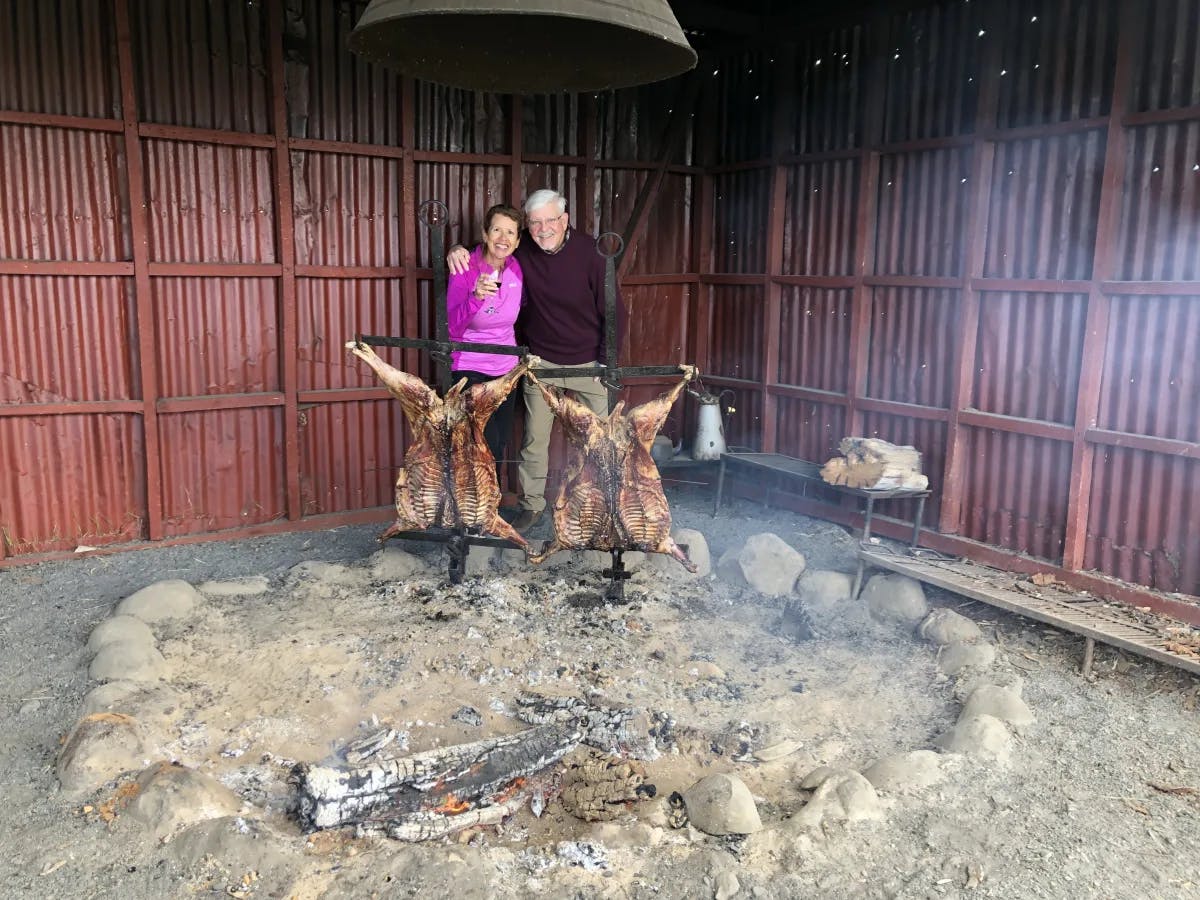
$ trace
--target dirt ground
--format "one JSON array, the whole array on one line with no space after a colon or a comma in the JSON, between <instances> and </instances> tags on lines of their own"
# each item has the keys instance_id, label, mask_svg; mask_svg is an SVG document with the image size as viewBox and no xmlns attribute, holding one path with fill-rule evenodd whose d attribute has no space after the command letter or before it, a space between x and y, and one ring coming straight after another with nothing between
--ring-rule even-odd
<instances>
[{"instance_id":1,"label":"dirt ground","mask_svg":"<svg viewBox=\"0 0 1200 900\"><path fill-rule=\"evenodd\" d=\"M541 567L500 564L449 587L439 547L406 543L424 567L400 583L374 577L377 525L90 557L0 571L0 707L6 738L0 746L0 895L15 897L369 897L856 898L860 897L1143 898L1200 897L1200 681L1182 673L1099 645L1092 678L1077 674L1083 640L945 593L927 592L931 606L953 609L978 623L997 656L988 670L944 675L935 647L905 629L873 622L858 603L811 611L815 637L797 642L779 626L785 602L712 577L689 581L664 557L637 569L624 606L593 606L602 579L576 555L562 553ZM526 807L504 824L417 845L345 829L305 836L289 813L294 791L284 777L291 762L332 762L343 743L386 723L404 734L412 751L518 732L527 727L509 714L518 691L578 696L665 713L694 737L644 764L658 796L634 803L613 822L584 823L552 800L539 819ZM265 575L266 591L251 595L210 593L186 619L154 628L166 665L164 702L136 710L153 737L153 760L179 761L234 790L240 811L175 830L144 824L124 809L119 781L83 797L59 791L54 763L90 692L88 637L124 597L165 578L196 584ZM971 688L982 682L1018 686L1035 720L1014 734L1008 763L939 750L936 782L916 790L878 790L878 817L802 828L798 814L813 795L800 781L820 764L861 771L882 757L928 748L953 725ZM773 532L805 555L809 570L853 571L855 540L840 526L740 502L713 519L708 491L684 486L668 491L677 524L705 534L713 561L754 534ZM669 824L666 797L717 771L737 774L755 798L764 829L743 838L718 837ZM787 745L795 751L766 762L735 748Z\"/></svg>"}]
</instances>

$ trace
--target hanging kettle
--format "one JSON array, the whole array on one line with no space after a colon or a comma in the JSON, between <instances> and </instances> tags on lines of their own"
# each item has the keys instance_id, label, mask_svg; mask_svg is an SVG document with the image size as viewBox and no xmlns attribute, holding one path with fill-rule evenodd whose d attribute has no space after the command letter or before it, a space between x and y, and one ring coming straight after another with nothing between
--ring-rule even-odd
<instances>
[{"instance_id":1,"label":"hanging kettle","mask_svg":"<svg viewBox=\"0 0 1200 900\"><path fill-rule=\"evenodd\" d=\"M716 395L688 388L689 392L699 401L697 429L692 449L692 459L704 461L718 460L727 449L724 435L721 402L725 394L733 394L732 390L727 389ZM734 412L733 407L729 407L728 412Z\"/></svg>"}]
</instances>

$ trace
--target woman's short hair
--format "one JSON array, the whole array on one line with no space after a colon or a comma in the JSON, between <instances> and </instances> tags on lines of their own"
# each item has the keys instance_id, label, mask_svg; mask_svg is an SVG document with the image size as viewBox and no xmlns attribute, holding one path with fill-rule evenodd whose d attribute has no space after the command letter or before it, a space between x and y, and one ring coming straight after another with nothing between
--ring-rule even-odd
<instances>
[{"instance_id":1,"label":"woman's short hair","mask_svg":"<svg viewBox=\"0 0 1200 900\"><path fill-rule=\"evenodd\" d=\"M499 215L509 218L517 224L518 230L524 227L524 217L520 211L511 206L503 204L496 204L489 208L485 214L484 225L484 233L490 230L494 218Z\"/></svg>"},{"instance_id":2,"label":"woman's short hair","mask_svg":"<svg viewBox=\"0 0 1200 900\"><path fill-rule=\"evenodd\" d=\"M528 197L524 205L524 209L527 215L534 210L552 202L556 202L558 207L558 214L561 215L566 212L567 204L566 198L558 192L551 189L540 189Z\"/></svg>"}]
</instances>

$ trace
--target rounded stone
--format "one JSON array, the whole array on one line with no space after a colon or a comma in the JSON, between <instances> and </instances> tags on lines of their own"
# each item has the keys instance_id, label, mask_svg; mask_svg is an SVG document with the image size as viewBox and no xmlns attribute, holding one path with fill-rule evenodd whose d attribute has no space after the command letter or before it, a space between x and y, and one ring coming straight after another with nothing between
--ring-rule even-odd
<instances>
[{"instance_id":1,"label":"rounded stone","mask_svg":"<svg viewBox=\"0 0 1200 900\"><path fill-rule=\"evenodd\" d=\"M737 776L722 773L705 777L682 793L690 823L703 832L717 836L729 834L749 834L761 829L762 825L754 800L749 790Z\"/></svg>"},{"instance_id":2,"label":"rounded stone","mask_svg":"<svg viewBox=\"0 0 1200 900\"><path fill-rule=\"evenodd\" d=\"M806 564L804 556L776 534L768 532L749 536L737 557L744 578L753 589L766 596L777 597L791 594L798 578L804 571Z\"/></svg>"},{"instance_id":3,"label":"rounded stone","mask_svg":"<svg viewBox=\"0 0 1200 900\"><path fill-rule=\"evenodd\" d=\"M1008 761L1011 755L1011 736L1003 722L991 715L982 714L969 717L963 717L948 731L935 740L935 744L949 751L1003 763Z\"/></svg>"},{"instance_id":4,"label":"rounded stone","mask_svg":"<svg viewBox=\"0 0 1200 900\"><path fill-rule=\"evenodd\" d=\"M166 661L155 646L123 641L104 645L89 665L89 675L93 680L103 681L124 680L138 682L156 681L164 677L167 669Z\"/></svg>"},{"instance_id":5,"label":"rounded stone","mask_svg":"<svg viewBox=\"0 0 1200 900\"><path fill-rule=\"evenodd\" d=\"M139 644L150 647L155 646L155 637L149 626L140 618L130 615L115 615L102 621L93 629L86 645L89 652L95 653L108 644L119 643Z\"/></svg>"},{"instance_id":6,"label":"rounded stone","mask_svg":"<svg viewBox=\"0 0 1200 900\"><path fill-rule=\"evenodd\" d=\"M717 874L715 881L715 900L729 900L738 894L740 890L740 883L736 875L732 870L726 869Z\"/></svg>"},{"instance_id":7,"label":"rounded stone","mask_svg":"<svg viewBox=\"0 0 1200 900\"><path fill-rule=\"evenodd\" d=\"M897 574L878 574L868 580L861 592L871 616L881 622L894 622L913 627L928 615L928 605L921 583L911 578Z\"/></svg>"},{"instance_id":8,"label":"rounded stone","mask_svg":"<svg viewBox=\"0 0 1200 900\"><path fill-rule=\"evenodd\" d=\"M917 632L922 638L940 646L972 643L981 639L983 635L977 624L972 620L952 610L938 609L931 612L921 623Z\"/></svg>"},{"instance_id":9,"label":"rounded stone","mask_svg":"<svg viewBox=\"0 0 1200 900\"><path fill-rule=\"evenodd\" d=\"M85 714L104 712L119 712L134 716L145 725L173 719L182 708L182 699L174 688L163 682L137 682L129 680L116 680L99 685L91 690L84 699L83 710Z\"/></svg>"},{"instance_id":10,"label":"rounded stone","mask_svg":"<svg viewBox=\"0 0 1200 900\"><path fill-rule=\"evenodd\" d=\"M389 546L375 553L370 559L370 570L372 579L379 581L403 581L424 570L425 564L420 558L395 546ZM523 551L513 551L521 554L522 560L524 556Z\"/></svg>"},{"instance_id":11,"label":"rounded stone","mask_svg":"<svg viewBox=\"0 0 1200 900\"><path fill-rule=\"evenodd\" d=\"M968 668L979 669L985 669L991 666L995 659L995 648L989 643L974 643L960 644L954 643L942 649L937 661L939 667L946 675L956 675Z\"/></svg>"},{"instance_id":12,"label":"rounded stone","mask_svg":"<svg viewBox=\"0 0 1200 900\"><path fill-rule=\"evenodd\" d=\"M176 579L156 582L123 599L116 608L116 614L133 616L149 624L181 620L190 615L197 605L203 602L203 597L191 584L185 581Z\"/></svg>"},{"instance_id":13,"label":"rounded stone","mask_svg":"<svg viewBox=\"0 0 1200 900\"><path fill-rule=\"evenodd\" d=\"M842 770L832 766L826 765L821 765L811 770L800 779L800 789L805 790L815 790L830 777L842 771L850 771L848 770Z\"/></svg>"},{"instance_id":14,"label":"rounded stone","mask_svg":"<svg viewBox=\"0 0 1200 900\"><path fill-rule=\"evenodd\" d=\"M808 609L815 612L826 614L836 612L849 601L853 582L852 577L845 573L827 570L812 570L803 572L795 586L795 592Z\"/></svg>"},{"instance_id":15,"label":"rounded stone","mask_svg":"<svg viewBox=\"0 0 1200 900\"><path fill-rule=\"evenodd\" d=\"M792 819L793 828L816 828L826 821L844 821L849 822L879 819L883 818L882 805L873 786L862 774L849 770L841 770L829 776L821 783L810 800Z\"/></svg>"},{"instance_id":16,"label":"rounded stone","mask_svg":"<svg viewBox=\"0 0 1200 900\"><path fill-rule=\"evenodd\" d=\"M236 814L242 807L241 798L216 780L197 771L177 764L162 762L145 770L138 779L139 791L129 808L130 816L152 829L159 838L164 838L180 829L198 822Z\"/></svg>"},{"instance_id":17,"label":"rounded stone","mask_svg":"<svg viewBox=\"0 0 1200 900\"><path fill-rule=\"evenodd\" d=\"M313 560L300 563L290 569L289 574L297 579L324 585L352 585L357 584L364 580L364 575L360 571L341 564L317 560Z\"/></svg>"},{"instance_id":18,"label":"rounded stone","mask_svg":"<svg viewBox=\"0 0 1200 900\"><path fill-rule=\"evenodd\" d=\"M918 750L886 757L877 761L862 772L863 776L878 790L899 793L910 793L936 784L942 777L939 754L929 750Z\"/></svg>"},{"instance_id":19,"label":"rounded stone","mask_svg":"<svg viewBox=\"0 0 1200 900\"><path fill-rule=\"evenodd\" d=\"M723 553L717 561L716 570L717 577L723 582L739 588L744 588L749 586L738 559L740 548L730 548Z\"/></svg>"},{"instance_id":20,"label":"rounded stone","mask_svg":"<svg viewBox=\"0 0 1200 900\"><path fill-rule=\"evenodd\" d=\"M677 560L666 554L650 554L648 569L652 575L663 575L684 580L691 580L706 577L712 573L712 560L707 540L701 532L688 528L673 528L670 535L677 545L688 548L685 553L698 570L692 574Z\"/></svg>"},{"instance_id":21,"label":"rounded stone","mask_svg":"<svg viewBox=\"0 0 1200 900\"><path fill-rule=\"evenodd\" d=\"M197 587L202 594L218 597L257 596L266 592L269 587L269 579L264 575L256 575L238 579L204 582Z\"/></svg>"},{"instance_id":22,"label":"rounded stone","mask_svg":"<svg viewBox=\"0 0 1200 900\"><path fill-rule=\"evenodd\" d=\"M989 716L1010 724L1019 729L1031 724L1035 721L1035 717L1016 689L987 683L978 687L969 695L959 719L983 715Z\"/></svg>"},{"instance_id":23,"label":"rounded stone","mask_svg":"<svg viewBox=\"0 0 1200 900\"><path fill-rule=\"evenodd\" d=\"M93 791L124 772L140 768L144 765L145 745L140 723L133 717L119 713L94 713L83 718L74 728L64 744L56 761L56 773L63 791L69 795L76 796Z\"/></svg>"}]
</instances>

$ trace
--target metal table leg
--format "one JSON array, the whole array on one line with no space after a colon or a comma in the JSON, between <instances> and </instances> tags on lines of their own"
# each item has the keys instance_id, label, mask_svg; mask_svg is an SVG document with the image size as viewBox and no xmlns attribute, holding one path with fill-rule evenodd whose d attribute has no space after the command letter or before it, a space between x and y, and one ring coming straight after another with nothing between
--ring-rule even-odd
<instances>
[{"instance_id":1,"label":"metal table leg","mask_svg":"<svg viewBox=\"0 0 1200 900\"><path fill-rule=\"evenodd\" d=\"M857 600L862 584L865 568L865 562L860 555L858 562L857 569L850 597L851 601Z\"/></svg>"},{"instance_id":2,"label":"metal table leg","mask_svg":"<svg viewBox=\"0 0 1200 900\"><path fill-rule=\"evenodd\" d=\"M868 543L871 535L871 520L873 512L874 497L869 495L866 498L866 506L864 526L864 531L861 541L864 545Z\"/></svg>"},{"instance_id":3,"label":"metal table leg","mask_svg":"<svg viewBox=\"0 0 1200 900\"><path fill-rule=\"evenodd\" d=\"M920 496L917 501L917 508L914 520L911 544L910 549L916 549L918 545L919 535L920 530L923 519L923 514L926 498L925 496Z\"/></svg>"},{"instance_id":4,"label":"metal table leg","mask_svg":"<svg viewBox=\"0 0 1200 900\"><path fill-rule=\"evenodd\" d=\"M715 495L713 511L713 515L715 518L718 514L721 501L726 470L726 461L723 455L721 458Z\"/></svg>"}]
</instances>

